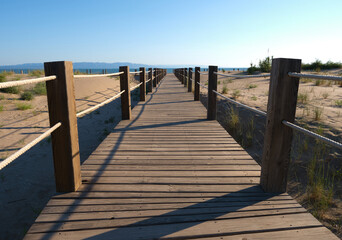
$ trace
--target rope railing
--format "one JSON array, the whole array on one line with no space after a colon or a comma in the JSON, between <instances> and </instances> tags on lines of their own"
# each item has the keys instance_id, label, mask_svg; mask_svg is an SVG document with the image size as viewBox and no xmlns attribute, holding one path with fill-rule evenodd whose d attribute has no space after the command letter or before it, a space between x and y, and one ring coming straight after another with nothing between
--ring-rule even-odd
<instances>
[{"instance_id":1,"label":"rope railing","mask_svg":"<svg viewBox=\"0 0 342 240\"><path fill-rule=\"evenodd\" d=\"M290 77L305 78L320 79L327 80L338 81L342 81L342 77L330 75L321 75L309 74L305 74L293 72L289 72L288 74Z\"/></svg>"},{"instance_id":2,"label":"rope railing","mask_svg":"<svg viewBox=\"0 0 342 240\"><path fill-rule=\"evenodd\" d=\"M265 77L269 77L272 75L270 74L251 75L237 75L223 74L216 72L213 73L216 75L228 77L241 78L252 78Z\"/></svg>"},{"instance_id":3,"label":"rope railing","mask_svg":"<svg viewBox=\"0 0 342 240\"><path fill-rule=\"evenodd\" d=\"M145 82L147 83L152 80L150 79L149 79Z\"/></svg>"},{"instance_id":4,"label":"rope railing","mask_svg":"<svg viewBox=\"0 0 342 240\"><path fill-rule=\"evenodd\" d=\"M143 71L138 71L136 72L128 72L131 74L139 74Z\"/></svg>"},{"instance_id":5,"label":"rope railing","mask_svg":"<svg viewBox=\"0 0 342 240\"><path fill-rule=\"evenodd\" d=\"M203 73L199 71L197 72L201 75L208 75L208 73Z\"/></svg>"},{"instance_id":6,"label":"rope railing","mask_svg":"<svg viewBox=\"0 0 342 240\"><path fill-rule=\"evenodd\" d=\"M253 108L241 103L234 100L225 96L214 90L212 91L221 97L229 101L230 102L242 107L243 107L252 111L263 116L266 116L267 114L267 113L254 108Z\"/></svg>"},{"instance_id":7,"label":"rope railing","mask_svg":"<svg viewBox=\"0 0 342 240\"><path fill-rule=\"evenodd\" d=\"M140 83L135 86L130 88L130 91L132 91L139 87L144 83L142 82Z\"/></svg>"},{"instance_id":8,"label":"rope railing","mask_svg":"<svg viewBox=\"0 0 342 240\"><path fill-rule=\"evenodd\" d=\"M4 82L0 83L0 89L11 87L24 85L29 84L33 84L41 82L47 82L45 81L55 80L56 78L56 76L55 75L44 77L32 79L21 80L15 81Z\"/></svg>"},{"instance_id":9,"label":"rope railing","mask_svg":"<svg viewBox=\"0 0 342 240\"><path fill-rule=\"evenodd\" d=\"M26 152L52 133L53 132L62 125L59 121L58 123L32 141L22 148L7 158L1 162L0 163L0 170L1 170L16 159Z\"/></svg>"},{"instance_id":10,"label":"rope railing","mask_svg":"<svg viewBox=\"0 0 342 240\"><path fill-rule=\"evenodd\" d=\"M297 125L292 123L285 120L283 120L282 123L287 126L293 129L303 133L309 136L313 137L322 141L334 147L336 147L340 149L342 149L342 144L340 143L323 136L320 135L309 130L303 128Z\"/></svg>"},{"instance_id":11,"label":"rope railing","mask_svg":"<svg viewBox=\"0 0 342 240\"><path fill-rule=\"evenodd\" d=\"M124 73L125 72L118 72L118 73L102 74L97 74L81 75L74 75L74 78L84 78L99 77L114 76L118 76Z\"/></svg>"},{"instance_id":12,"label":"rope railing","mask_svg":"<svg viewBox=\"0 0 342 240\"><path fill-rule=\"evenodd\" d=\"M75 115L78 117L80 117L93 111L105 105L118 98L121 94L125 92L125 90L122 91L116 95L96 105L80 112Z\"/></svg>"},{"instance_id":13,"label":"rope railing","mask_svg":"<svg viewBox=\"0 0 342 240\"><path fill-rule=\"evenodd\" d=\"M204 88L208 89L208 87L204 85L199 82L197 82L197 84Z\"/></svg>"}]
</instances>

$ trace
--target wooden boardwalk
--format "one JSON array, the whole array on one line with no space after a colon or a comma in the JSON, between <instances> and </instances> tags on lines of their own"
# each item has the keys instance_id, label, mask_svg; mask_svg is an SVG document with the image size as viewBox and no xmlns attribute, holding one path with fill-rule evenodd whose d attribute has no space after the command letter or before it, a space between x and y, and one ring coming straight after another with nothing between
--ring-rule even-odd
<instances>
[{"instance_id":1,"label":"wooden boardwalk","mask_svg":"<svg viewBox=\"0 0 342 240\"><path fill-rule=\"evenodd\" d=\"M206 108L199 102L193 101L193 94L188 92L173 75L168 74L154 93L147 96L146 102L141 102L132 110L133 120L121 121L82 166L82 176L83 184L77 192L56 195L50 200L24 239L198 239L308 239L339 239L327 229L287 194L265 194L259 186L260 167L234 140L220 125L217 121L206 121Z\"/></svg>"}]
</instances>

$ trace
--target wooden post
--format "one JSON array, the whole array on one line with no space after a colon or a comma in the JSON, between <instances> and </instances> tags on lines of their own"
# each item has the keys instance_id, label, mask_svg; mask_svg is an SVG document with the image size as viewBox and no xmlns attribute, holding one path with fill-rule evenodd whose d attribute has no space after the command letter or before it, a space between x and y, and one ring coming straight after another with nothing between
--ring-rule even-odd
<instances>
[{"instance_id":1,"label":"wooden post","mask_svg":"<svg viewBox=\"0 0 342 240\"><path fill-rule=\"evenodd\" d=\"M192 80L191 82L192 76L192 68L189 68L189 72L188 83L188 92L192 92Z\"/></svg>"},{"instance_id":2,"label":"wooden post","mask_svg":"<svg viewBox=\"0 0 342 240\"><path fill-rule=\"evenodd\" d=\"M124 73L120 75L120 91L126 90L125 91L121 96L121 101L122 115L122 119L125 120L130 120L131 118L131 99L130 94L129 67L127 66L120 66L119 68L119 72L124 72Z\"/></svg>"},{"instance_id":3,"label":"wooden post","mask_svg":"<svg viewBox=\"0 0 342 240\"><path fill-rule=\"evenodd\" d=\"M148 92L152 92L153 86L153 79L152 68L147 69L149 70L148 77L148 79L151 79L148 83L149 88L148 86Z\"/></svg>"},{"instance_id":4,"label":"wooden post","mask_svg":"<svg viewBox=\"0 0 342 240\"><path fill-rule=\"evenodd\" d=\"M53 154L55 179L57 192L69 192L76 191L81 184L80 159L77 123L74 84L72 62L67 62L62 61L58 62L48 62L44 63L45 76L56 75L58 79L46 82L50 126L53 126L60 121L62 125L55 131L51 134Z\"/></svg>"},{"instance_id":5,"label":"wooden post","mask_svg":"<svg viewBox=\"0 0 342 240\"><path fill-rule=\"evenodd\" d=\"M156 75L157 71L155 67L154 69L153 76L154 77L153 82L153 87L156 87L157 85L157 81L156 83L157 79L156 81Z\"/></svg>"},{"instance_id":6,"label":"wooden post","mask_svg":"<svg viewBox=\"0 0 342 240\"><path fill-rule=\"evenodd\" d=\"M140 87L140 101L145 101L146 91L146 74L145 67L141 67L140 66L139 71L141 71L140 76L140 83L142 83L142 85Z\"/></svg>"},{"instance_id":7,"label":"wooden post","mask_svg":"<svg viewBox=\"0 0 342 240\"><path fill-rule=\"evenodd\" d=\"M271 78L270 80L266 127L263 151L261 176L260 183L265 192L278 192L276 193L286 192L288 171L290 159L290 153L292 141L292 129L282 124L282 119L294 123L296 109L297 97L299 82L299 78L288 77L288 72L300 72L301 68L301 60L297 59L289 59L280 58L272 60Z\"/></svg>"},{"instance_id":8,"label":"wooden post","mask_svg":"<svg viewBox=\"0 0 342 240\"><path fill-rule=\"evenodd\" d=\"M195 77L194 86L195 84L194 89L195 87L194 94L194 99L195 101L199 101L200 91L200 87L198 83L200 83L200 67L195 67Z\"/></svg>"},{"instance_id":9,"label":"wooden post","mask_svg":"<svg viewBox=\"0 0 342 240\"><path fill-rule=\"evenodd\" d=\"M188 69L184 68L184 87L187 87L187 83L188 79L187 80L188 77L187 70Z\"/></svg>"},{"instance_id":10,"label":"wooden post","mask_svg":"<svg viewBox=\"0 0 342 240\"><path fill-rule=\"evenodd\" d=\"M217 91L217 75L213 73L216 72L217 72L217 66L209 66L208 81L208 98L207 115L207 119L210 120L216 120L216 105L217 97L216 93L213 92L213 90Z\"/></svg>"}]
</instances>

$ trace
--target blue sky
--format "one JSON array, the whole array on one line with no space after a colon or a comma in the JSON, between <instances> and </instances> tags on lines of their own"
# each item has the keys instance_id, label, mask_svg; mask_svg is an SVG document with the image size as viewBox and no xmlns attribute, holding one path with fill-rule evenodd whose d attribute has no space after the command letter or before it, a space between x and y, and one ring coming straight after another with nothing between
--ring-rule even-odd
<instances>
[{"instance_id":1,"label":"blue sky","mask_svg":"<svg viewBox=\"0 0 342 240\"><path fill-rule=\"evenodd\" d=\"M49 1L33 0L0 0L0 25L2 33L0 39L0 65L27 63L61 60L76 61L121 62L125 61L148 64L170 64L217 65L225 67L248 67L251 62L257 63L258 60L268 55L278 57L301 58L305 62L310 62L316 59L338 61L342 61L342 0L315 1L297 0L276 1L260 0L213 0L209 1L195 0L148 0L144 1L122 0L118 1L96 0L53 0Z\"/></svg>"}]
</instances>

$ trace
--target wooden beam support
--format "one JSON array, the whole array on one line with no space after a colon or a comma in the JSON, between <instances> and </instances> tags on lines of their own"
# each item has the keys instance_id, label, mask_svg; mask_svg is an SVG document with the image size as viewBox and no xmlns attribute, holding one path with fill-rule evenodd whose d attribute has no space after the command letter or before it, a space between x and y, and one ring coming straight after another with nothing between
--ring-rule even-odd
<instances>
[{"instance_id":1,"label":"wooden beam support","mask_svg":"<svg viewBox=\"0 0 342 240\"><path fill-rule=\"evenodd\" d=\"M131 102L130 85L130 81L129 67L127 66L120 66L119 68L119 72L124 72L124 73L120 75L120 91L126 90L125 91L121 96L121 101L122 119L125 120L130 120L131 118Z\"/></svg>"},{"instance_id":2,"label":"wooden beam support","mask_svg":"<svg viewBox=\"0 0 342 240\"><path fill-rule=\"evenodd\" d=\"M191 82L192 76L192 68L189 68L188 83L188 92L192 92L192 80Z\"/></svg>"},{"instance_id":3,"label":"wooden beam support","mask_svg":"<svg viewBox=\"0 0 342 240\"><path fill-rule=\"evenodd\" d=\"M72 62L59 61L61 62L48 62L44 63L45 76L57 75L57 79L52 81L47 81L46 84L50 126L53 126L60 121L62 125L55 131L51 134L53 154L55 179L57 192L69 192L76 191L81 184L80 159L77 123L74 85L73 70Z\"/></svg>"},{"instance_id":4,"label":"wooden beam support","mask_svg":"<svg viewBox=\"0 0 342 240\"><path fill-rule=\"evenodd\" d=\"M200 87L198 83L200 83L200 67L195 67L195 74L194 89L195 89L194 92L194 99L195 101L199 101L200 93Z\"/></svg>"},{"instance_id":5,"label":"wooden beam support","mask_svg":"<svg viewBox=\"0 0 342 240\"><path fill-rule=\"evenodd\" d=\"M141 71L140 76L140 83L142 83L142 85L140 87L140 101L145 101L146 99L146 72L145 67L141 67L140 66L139 71Z\"/></svg>"},{"instance_id":6,"label":"wooden beam support","mask_svg":"<svg viewBox=\"0 0 342 240\"><path fill-rule=\"evenodd\" d=\"M148 92L152 92L153 86L153 72L152 74L153 69L151 68L147 69L149 70L148 75L148 79L152 79L148 82Z\"/></svg>"},{"instance_id":7,"label":"wooden beam support","mask_svg":"<svg viewBox=\"0 0 342 240\"><path fill-rule=\"evenodd\" d=\"M294 123L295 116L298 90L299 78L288 77L288 72L300 72L301 68L301 60L297 59L289 59L279 58L272 61L271 79L270 80L266 127L262 160L262 165L261 178L260 183L265 192L275 192L280 193L286 191L287 183L287 178L290 159L290 155L292 140L292 129L282 124L282 119Z\"/></svg>"},{"instance_id":8,"label":"wooden beam support","mask_svg":"<svg viewBox=\"0 0 342 240\"><path fill-rule=\"evenodd\" d=\"M218 67L216 66L209 66L208 81L208 98L207 115L207 119L210 120L216 120L216 108L217 108L216 104L217 100L217 96L216 93L213 92L213 90L217 91L217 75L213 73L216 72L217 72Z\"/></svg>"}]
</instances>

